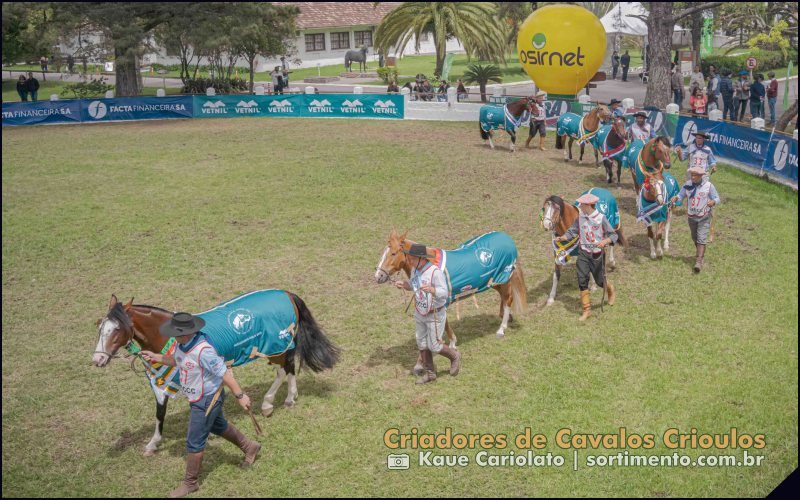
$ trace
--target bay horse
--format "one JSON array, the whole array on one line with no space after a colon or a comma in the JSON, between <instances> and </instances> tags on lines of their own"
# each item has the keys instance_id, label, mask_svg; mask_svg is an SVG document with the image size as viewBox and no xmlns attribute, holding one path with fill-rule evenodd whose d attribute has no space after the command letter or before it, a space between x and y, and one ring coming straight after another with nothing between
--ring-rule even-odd
<instances>
[{"instance_id":1,"label":"bay horse","mask_svg":"<svg viewBox=\"0 0 800 500\"><path fill-rule=\"evenodd\" d=\"M303 300L293 293L280 290L265 290L243 295L197 316L209 318L203 330L225 361L227 366L243 364L257 358L266 358L270 364L278 364L277 377L265 395L262 405L262 414L268 417L272 415L274 398L284 379L288 379L288 390L284 406L293 408L297 395L295 360L299 358L300 367L305 366L316 372L332 368L339 361L340 349L332 344L314 318ZM171 354L177 345L174 338L162 337L159 332L160 325L172 318L173 312L155 306L134 304L132 299L124 305L112 294L106 315L98 321L98 339L92 363L99 368L107 367L121 347L135 354L145 367L145 372L156 398L156 424L154 434L145 447L144 456L152 456L156 452L162 436L168 398L176 394L180 387L177 368L144 361L137 353L141 350L148 350L156 353ZM226 309L220 314L220 307L261 292L274 292L271 297L283 294L280 298L289 304L289 316L296 319L288 329L279 332L281 337L289 337L287 347L283 352L266 355L259 352L249 344L239 347L240 341L225 348L218 347L219 330L213 330L213 325L221 323L205 315L221 314L224 322ZM279 315L268 317L275 302L273 298L260 313L265 323L256 323L258 314L244 313L241 307L227 314L227 323L237 330L230 335L234 340L243 339L239 334L250 333L244 329L252 325L261 326L275 324L269 322ZM262 296L254 296L260 301Z\"/></svg>"},{"instance_id":2,"label":"bay horse","mask_svg":"<svg viewBox=\"0 0 800 500\"><path fill-rule=\"evenodd\" d=\"M527 292L521 265L516 259L516 246L513 247L514 257L513 264L506 265L504 269L499 269L506 279L503 283L493 284L492 276L480 287L471 285L459 286L464 277L457 274L450 274L447 268L447 261L452 263L458 252L468 248L471 254L478 255L469 244L486 236L499 235L505 238L513 245L513 241L503 233L487 233L487 234L469 241L454 251L444 251L438 248L428 247L429 260L442 269L448 280L448 288L451 288L447 304L455 302L474 295L491 287L500 294L500 312L501 324L496 333L497 338L504 338L505 329L513 318L511 313L522 314L527 306ZM400 235L393 229L387 240L387 244L376 267L375 279L378 284L386 283L395 274L402 270L410 279L412 267L403 250L408 251L415 242L406 238L406 233ZM451 348L456 349L457 338L450 325L449 317L445 324L444 332ZM414 371L422 367L422 360L419 356ZM460 265L457 272L462 273L464 265ZM509 275L507 267L511 267Z\"/></svg>"},{"instance_id":3,"label":"bay horse","mask_svg":"<svg viewBox=\"0 0 800 500\"><path fill-rule=\"evenodd\" d=\"M345 67L348 72L352 72L352 62L359 62L359 70L365 73L366 69L367 54L368 50L366 46L362 46L359 50L350 50L346 52L345 57Z\"/></svg>"},{"instance_id":4,"label":"bay horse","mask_svg":"<svg viewBox=\"0 0 800 500\"><path fill-rule=\"evenodd\" d=\"M480 107L479 129L481 137L485 142L488 141L489 146L494 150L494 144L492 138L492 131L496 129L504 129L510 135L511 139L510 151L515 152L516 131L525 121L529 119L530 115L538 113L538 109L534 96L530 96L505 104L502 108L494 105L485 105Z\"/></svg>"},{"instance_id":5,"label":"bay horse","mask_svg":"<svg viewBox=\"0 0 800 500\"><path fill-rule=\"evenodd\" d=\"M564 162L569 161L573 159L572 154L572 144L577 139L580 146L580 154L579 163L583 162L585 144L591 140L591 138L599 132L602 122L610 120L612 115L608 107L603 104L599 104L582 117L574 113L569 112L560 115L557 122L556 139L556 149L565 149L565 144L568 135L569 139L564 155Z\"/></svg>"},{"instance_id":6,"label":"bay horse","mask_svg":"<svg viewBox=\"0 0 800 500\"><path fill-rule=\"evenodd\" d=\"M660 136L646 142L639 140L632 142L626 153L625 160L631 171L634 187L637 198L637 220L646 224L650 246L650 256L652 260L663 256L664 252L669 250L669 232L671 223L672 205L670 201L672 197L678 194L680 187L675 178L663 169L669 169L671 165L670 149L671 145L668 137Z\"/></svg>"},{"instance_id":7,"label":"bay horse","mask_svg":"<svg viewBox=\"0 0 800 500\"><path fill-rule=\"evenodd\" d=\"M621 173L624 153L627 146L627 137L626 122L623 117L615 117L611 123L602 126L598 132L591 139L591 143L594 149L595 160L598 164L598 151L606 171L606 179L608 184L613 183L613 172L614 162L617 166L617 185L619 188L621 181Z\"/></svg>"},{"instance_id":8,"label":"bay horse","mask_svg":"<svg viewBox=\"0 0 800 500\"><path fill-rule=\"evenodd\" d=\"M563 197L556 195L551 195L544 200L540 214L540 222L543 229L552 232L552 242L554 261L553 284L546 303L547 307L553 304L561 274L562 267L576 258L579 250L579 237L570 242L558 243L556 239L564 234L580 216L580 209L573 204L565 203ZM627 248L627 241L623 232L615 198L608 190L597 188L592 188L587 191L599 197L600 201L596 204L596 209L604 214L614 228L620 244ZM614 251L614 243L608 246L609 267L613 270L616 266ZM592 290L596 287L592 278Z\"/></svg>"}]
</instances>

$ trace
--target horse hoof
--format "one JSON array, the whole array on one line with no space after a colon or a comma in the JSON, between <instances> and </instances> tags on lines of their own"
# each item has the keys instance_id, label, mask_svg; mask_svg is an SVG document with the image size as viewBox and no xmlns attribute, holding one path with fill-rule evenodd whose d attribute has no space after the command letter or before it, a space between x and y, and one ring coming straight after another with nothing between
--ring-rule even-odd
<instances>
[{"instance_id":1,"label":"horse hoof","mask_svg":"<svg viewBox=\"0 0 800 500\"><path fill-rule=\"evenodd\" d=\"M263 416L268 418L272 416L274 409L275 408L262 408L262 414Z\"/></svg>"},{"instance_id":2,"label":"horse hoof","mask_svg":"<svg viewBox=\"0 0 800 500\"><path fill-rule=\"evenodd\" d=\"M546 302L546 306L550 306L554 303L554 299L550 298L548 298Z\"/></svg>"},{"instance_id":3,"label":"horse hoof","mask_svg":"<svg viewBox=\"0 0 800 500\"><path fill-rule=\"evenodd\" d=\"M454 341L449 343L449 347L454 350L457 350L457 347L455 342Z\"/></svg>"},{"instance_id":4,"label":"horse hoof","mask_svg":"<svg viewBox=\"0 0 800 500\"><path fill-rule=\"evenodd\" d=\"M651 259L654 260L656 259L656 255L655 253L651 253L650 256Z\"/></svg>"},{"instance_id":5,"label":"horse hoof","mask_svg":"<svg viewBox=\"0 0 800 500\"><path fill-rule=\"evenodd\" d=\"M295 407L296 403L296 402L285 401L284 403L284 407L289 409Z\"/></svg>"},{"instance_id":6,"label":"horse hoof","mask_svg":"<svg viewBox=\"0 0 800 500\"><path fill-rule=\"evenodd\" d=\"M143 456L148 457L150 457L155 456L157 450L153 449L146 449L143 454Z\"/></svg>"},{"instance_id":7,"label":"horse hoof","mask_svg":"<svg viewBox=\"0 0 800 500\"><path fill-rule=\"evenodd\" d=\"M498 331L496 334L497 339L504 339L505 337L504 332L502 331Z\"/></svg>"}]
</instances>

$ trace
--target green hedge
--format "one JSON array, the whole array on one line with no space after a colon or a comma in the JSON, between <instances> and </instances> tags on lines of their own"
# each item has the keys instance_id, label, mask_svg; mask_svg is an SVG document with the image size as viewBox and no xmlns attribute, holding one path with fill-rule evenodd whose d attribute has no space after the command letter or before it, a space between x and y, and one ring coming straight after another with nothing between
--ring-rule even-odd
<instances>
[{"instance_id":1,"label":"green hedge","mask_svg":"<svg viewBox=\"0 0 800 500\"><path fill-rule=\"evenodd\" d=\"M749 57L755 57L759 63L756 72L761 73L771 70L775 70L786 67L788 60L797 58L797 51L790 50L789 58L785 59L780 51L769 51L755 50L748 54L729 56L715 55L704 58L701 62L701 69L704 74L708 74L708 67L713 64L719 72L727 68L735 75L740 71L746 69L746 62Z\"/></svg>"}]
</instances>

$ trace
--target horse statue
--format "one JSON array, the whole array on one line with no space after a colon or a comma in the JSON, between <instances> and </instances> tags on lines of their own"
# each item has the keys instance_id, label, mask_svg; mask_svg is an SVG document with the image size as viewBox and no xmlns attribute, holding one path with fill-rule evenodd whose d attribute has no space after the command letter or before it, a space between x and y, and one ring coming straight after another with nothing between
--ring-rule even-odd
<instances>
[{"instance_id":1,"label":"horse statue","mask_svg":"<svg viewBox=\"0 0 800 500\"><path fill-rule=\"evenodd\" d=\"M569 135L569 141L566 149L564 153L564 161L569 161L573 159L571 150L573 142L577 139L580 146L580 154L579 163L583 163L583 157L585 144L591 140L593 136L597 134L601 127L601 123L610 120L611 113L607 106L603 104L599 104L583 117L571 112L565 113L559 116L557 123L556 142L556 149L564 149L566 138Z\"/></svg>"},{"instance_id":2,"label":"horse statue","mask_svg":"<svg viewBox=\"0 0 800 500\"><path fill-rule=\"evenodd\" d=\"M543 230L552 232L552 245L555 264L553 275L553 284L546 305L552 305L555 298L562 267L568 264L572 258L577 257L579 249L579 237L567 242L559 242L555 240L567 231L579 217L580 213L577 201L573 204L565 203L563 197L552 195L545 199L540 214L540 220ZM606 189L598 188L592 188L582 194L590 193L600 198L595 208L606 217L618 236L618 241L627 248L627 241L623 233L617 202L612 193ZM614 244L608 246L609 267L613 269L617 266L614 254ZM592 289L597 288L592 280Z\"/></svg>"},{"instance_id":3,"label":"horse statue","mask_svg":"<svg viewBox=\"0 0 800 500\"><path fill-rule=\"evenodd\" d=\"M504 332L512 318L511 313L522 314L527 306L527 293L522 268L517 259L517 248L511 237L503 232L491 232L468 240L455 250L427 247L429 260L444 272L448 287L448 296L447 305L471 297L490 288L495 289L500 295L500 310L501 324L496 333L497 338L504 338ZM392 230L376 268L375 279L378 284L383 284L401 270L410 278L412 269L403 250L408 251L414 242ZM457 339L447 318L444 330L451 348L456 349ZM422 360L418 358L415 370L422 367Z\"/></svg>"},{"instance_id":4,"label":"horse statue","mask_svg":"<svg viewBox=\"0 0 800 500\"><path fill-rule=\"evenodd\" d=\"M650 258L663 257L664 250L669 250L669 232L671 221L672 205L670 201L680 190L680 186L674 177L663 169L671 167L670 152L670 140L666 137L660 136L646 141L638 140L631 143L625 155L624 161L631 170L635 192L637 196L637 221L646 223L650 245Z\"/></svg>"},{"instance_id":5,"label":"horse statue","mask_svg":"<svg viewBox=\"0 0 800 500\"><path fill-rule=\"evenodd\" d=\"M593 147L596 163L598 163L598 151L606 171L607 184L613 183L613 172L614 162L617 166L617 185L619 188L621 181L621 173L624 153L627 146L627 137L626 122L624 118L620 117L616 117L608 124L602 126L598 132L589 140Z\"/></svg>"},{"instance_id":6,"label":"horse statue","mask_svg":"<svg viewBox=\"0 0 800 500\"><path fill-rule=\"evenodd\" d=\"M197 315L207 321L202 330L228 366L238 366L260 358L266 358L270 364L278 364L277 377L265 395L262 405L262 414L268 417L272 415L274 398L284 379L288 378L288 391L284 406L293 407L298 394L295 376L295 359L299 358L300 367L306 366L315 372L333 368L339 359L340 349L331 343L312 315L303 300L293 293L272 289L246 293ZM143 350L172 355L177 345L176 339L160 336L159 326L171 318L174 313L155 306L133 304L133 299L124 305L112 294L106 315L98 321L98 339L92 363L99 368L107 366L120 348L124 348L143 363L145 372L156 398L156 425L154 434L145 448L145 456L153 455L161 442L168 397L174 397L181 387L178 368L155 363L148 363L138 353Z\"/></svg>"},{"instance_id":7,"label":"horse statue","mask_svg":"<svg viewBox=\"0 0 800 500\"><path fill-rule=\"evenodd\" d=\"M483 105L480 109L479 128L482 140L487 141L490 147L494 150L494 144L492 138L492 131L496 129L504 129L511 137L510 151L515 152L516 132L521 125L529 120L531 113L535 114L539 111L533 96L529 96L504 105L502 108L496 105Z\"/></svg>"},{"instance_id":8,"label":"horse statue","mask_svg":"<svg viewBox=\"0 0 800 500\"><path fill-rule=\"evenodd\" d=\"M348 72L352 72L352 62L359 62L359 70L364 73L366 69L367 54L368 50L366 46L362 46L360 50L350 50L346 52L345 57L345 67Z\"/></svg>"}]
</instances>

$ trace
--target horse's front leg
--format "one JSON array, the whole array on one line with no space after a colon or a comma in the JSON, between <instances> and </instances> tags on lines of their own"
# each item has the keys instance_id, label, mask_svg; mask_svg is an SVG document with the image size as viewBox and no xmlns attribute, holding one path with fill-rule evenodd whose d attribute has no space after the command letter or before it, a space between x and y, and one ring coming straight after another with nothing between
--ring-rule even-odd
<instances>
[{"instance_id":1,"label":"horse's front leg","mask_svg":"<svg viewBox=\"0 0 800 500\"><path fill-rule=\"evenodd\" d=\"M578 164L584 164L583 158L585 151L585 143L581 143L580 146L580 152L579 157Z\"/></svg>"},{"instance_id":2,"label":"horse's front leg","mask_svg":"<svg viewBox=\"0 0 800 500\"><path fill-rule=\"evenodd\" d=\"M495 148L492 137L493 134L491 130L489 131L488 132L488 139L490 147L492 150L495 149Z\"/></svg>"},{"instance_id":3,"label":"horse's front leg","mask_svg":"<svg viewBox=\"0 0 800 500\"><path fill-rule=\"evenodd\" d=\"M604 159L603 164L605 168L607 176L607 184L611 184L613 180L613 163L609 160L605 160Z\"/></svg>"},{"instance_id":4,"label":"horse's front leg","mask_svg":"<svg viewBox=\"0 0 800 500\"><path fill-rule=\"evenodd\" d=\"M663 247L664 251L669 251L669 233L671 222L671 208L668 208L667 213L667 218L664 231L664 242Z\"/></svg>"},{"instance_id":5,"label":"horse's front leg","mask_svg":"<svg viewBox=\"0 0 800 500\"><path fill-rule=\"evenodd\" d=\"M563 135L564 138L562 142L565 141L567 142L566 146L564 149L564 161L567 162L571 159L572 138L567 139L567 135Z\"/></svg>"},{"instance_id":6,"label":"horse's front leg","mask_svg":"<svg viewBox=\"0 0 800 500\"><path fill-rule=\"evenodd\" d=\"M496 333L497 338L504 339L504 332L508 325L510 317L510 290L508 284L500 286L498 290L500 293L501 298L500 305L500 315L502 319L501 324Z\"/></svg>"},{"instance_id":7,"label":"horse's front leg","mask_svg":"<svg viewBox=\"0 0 800 500\"><path fill-rule=\"evenodd\" d=\"M449 342L449 347L452 349L457 349L457 338L451 326L450 325L448 320L446 320L445 325L445 332L448 338Z\"/></svg>"},{"instance_id":8,"label":"horse's front leg","mask_svg":"<svg viewBox=\"0 0 800 500\"><path fill-rule=\"evenodd\" d=\"M615 161L617 165L617 187L620 188L621 186L621 177L622 161L620 160L615 160Z\"/></svg>"},{"instance_id":9,"label":"horse's front leg","mask_svg":"<svg viewBox=\"0 0 800 500\"><path fill-rule=\"evenodd\" d=\"M561 266L556 265L554 269L553 276L553 281L551 290L547 300L546 305L548 306L553 305L556 294L558 283L560 279L561 270Z\"/></svg>"},{"instance_id":10,"label":"horse's front leg","mask_svg":"<svg viewBox=\"0 0 800 500\"><path fill-rule=\"evenodd\" d=\"M163 403L159 403L156 400L156 416L157 420L154 433L151 439L145 447L144 456L154 456L162 439L163 425L166 413L168 399L166 396Z\"/></svg>"},{"instance_id":11,"label":"horse's front leg","mask_svg":"<svg viewBox=\"0 0 800 500\"><path fill-rule=\"evenodd\" d=\"M511 138L510 151L511 153L515 152L516 133L515 132L511 133L511 131L509 134Z\"/></svg>"},{"instance_id":12,"label":"horse's front leg","mask_svg":"<svg viewBox=\"0 0 800 500\"><path fill-rule=\"evenodd\" d=\"M593 146L593 151L595 159L595 166L599 168L601 164L597 148L594 148Z\"/></svg>"},{"instance_id":13,"label":"horse's front leg","mask_svg":"<svg viewBox=\"0 0 800 500\"><path fill-rule=\"evenodd\" d=\"M656 250L655 235L654 230L652 224L647 227L648 237L650 245L650 259L656 259Z\"/></svg>"},{"instance_id":14,"label":"horse's front leg","mask_svg":"<svg viewBox=\"0 0 800 500\"><path fill-rule=\"evenodd\" d=\"M284 407L290 408L295 406L298 393L296 379L294 358L287 356L284 368L287 374L287 386L288 384L287 396L284 402Z\"/></svg>"},{"instance_id":15,"label":"horse's front leg","mask_svg":"<svg viewBox=\"0 0 800 500\"><path fill-rule=\"evenodd\" d=\"M282 366L278 368L276 378L270 388L265 395L261 406L262 414L266 417L270 417L272 414L274 409L273 404L275 396L283 381L286 376L286 372Z\"/></svg>"}]
</instances>

